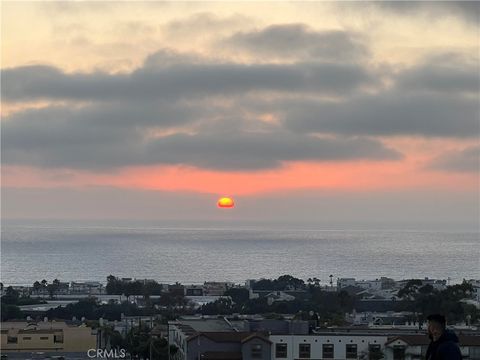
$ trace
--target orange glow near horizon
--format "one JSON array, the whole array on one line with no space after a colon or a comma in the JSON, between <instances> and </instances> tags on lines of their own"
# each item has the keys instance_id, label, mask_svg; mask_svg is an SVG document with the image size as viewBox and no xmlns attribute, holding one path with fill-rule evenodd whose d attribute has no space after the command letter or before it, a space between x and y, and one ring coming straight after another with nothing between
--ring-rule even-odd
<instances>
[{"instance_id":1,"label":"orange glow near horizon","mask_svg":"<svg viewBox=\"0 0 480 360\"><path fill-rule=\"evenodd\" d=\"M60 169L48 170L29 167L4 166L2 170L2 185L6 187L27 188L54 188L58 187L69 188L107 187L150 191L189 192L216 194L221 193L242 196L260 195L269 193L307 189L314 189L341 192L395 191L405 189L421 189L457 191L475 191L478 187L478 176L474 174L441 172L422 168L423 161L416 157L397 162L358 162L330 163L300 162L286 163L283 167L254 172L248 171L226 172L183 166L144 166L123 168L110 173Z\"/></svg>"}]
</instances>

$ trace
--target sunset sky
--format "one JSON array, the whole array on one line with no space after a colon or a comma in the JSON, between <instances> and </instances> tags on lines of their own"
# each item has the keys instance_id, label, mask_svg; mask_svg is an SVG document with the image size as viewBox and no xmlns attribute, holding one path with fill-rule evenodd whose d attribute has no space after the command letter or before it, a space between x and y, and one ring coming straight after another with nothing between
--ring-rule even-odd
<instances>
[{"instance_id":1,"label":"sunset sky","mask_svg":"<svg viewBox=\"0 0 480 360\"><path fill-rule=\"evenodd\" d=\"M480 140L479 103L480 4L473 2L375 3L321 2L74 2L2 2L2 218L7 219L114 219L241 221L246 220L319 224L363 223L396 225L424 223L478 229ZM221 195L235 198L235 209L218 209L215 204Z\"/></svg>"}]
</instances>

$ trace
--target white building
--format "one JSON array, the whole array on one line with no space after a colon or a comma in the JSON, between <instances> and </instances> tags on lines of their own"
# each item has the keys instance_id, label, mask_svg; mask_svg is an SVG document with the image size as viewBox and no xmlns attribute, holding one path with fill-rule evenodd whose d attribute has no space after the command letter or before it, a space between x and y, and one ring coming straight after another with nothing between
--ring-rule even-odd
<instances>
[{"instance_id":1,"label":"white building","mask_svg":"<svg viewBox=\"0 0 480 360\"><path fill-rule=\"evenodd\" d=\"M385 349L385 344L388 340L388 336L380 334L369 334L353 333L349 334L341 333L320 333L309 335L272 335L269 337L273 347L272 352L274 360L287 359L291 360L304 358L315 359L367 359L374 353L382 353Z\"/></svg>"},{"instance_id":2,"label":"white building","mask_svg":"<svg viewBox=\"0 0 480 360\"><path fill-rule=\"evenodd\" d=\"M74 282L72 281L70 285L70 290L72 294L104 294L105 292L104 286L102 283L94 281L78 282Z\"/></svg>"},{"instance_id":3,"label":"white building","mask_svg":"<svg viewBox=\"0 0 480 360\"><path fill-rule=\"evenodd\" d=\"M271 305L275 302L278 301L291 301L295 300L295 297L286 293L282 291L273 291L266 296L268 304Z\"/></svg>"},{"instance_id":4,"label":"white building","mask_svg":"<svg viewBox=\"0 0 480 360\"><path fill-rule=\"evenodd\" d=\"M424 359L429 343L429 339L423 335L401 335L388 340L385 345L385 358L394 360L399 359L403 360ZM460 335L460 348L463 358L471 360L480 360L480 336Z\"/></svg>"},{"instance_id":5,"label":"white building","mask_svg":"<svg viewBox=\"0 0 480 360\"><path fill-rule=\"evenodd\" d=\"M391 330L371 332L367 330L356 330L352 329L350 333L344 330L340 332L328 332L306 335L270 335L269 339L272 343L272 360L322 359L334 359L338 360L351 359L378 359L383 355L383 360L417 360L424 359L429 342L428 337L424 334L405 333L404 335L393 335ZM463 357L470 360L480 360L480 335L460 335L460 347Z\"/></svg>"}]
</instances>

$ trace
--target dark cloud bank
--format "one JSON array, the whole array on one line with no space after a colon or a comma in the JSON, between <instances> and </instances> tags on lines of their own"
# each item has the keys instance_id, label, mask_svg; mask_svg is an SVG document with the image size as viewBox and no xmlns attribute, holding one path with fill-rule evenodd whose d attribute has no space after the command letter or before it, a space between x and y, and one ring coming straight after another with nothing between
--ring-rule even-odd
<instances>
[{"instance_id":1,"label":"dark cloud bank","mask_svg":"<svg viewBox=\"0 0 480 360\"><path fill-rule=\"evenodd\" d=\"M219 61L162 50L146 59L142 67L128 74L86 73L66 73L55 67L39 65L6 69L2 71L2 98L8 102L26 102L38 100L65 100L69 105L25 110L6 117L2 126L2 156L4 163L54 167L97 169L144 164L183 164L223 170L247 169L252 170L276 167L286 161L396 160L402 157L397 151L388 148L374 137L402 135L469 138L479 136L478 116L479 112L478 97L479 79L475 64L426 62L404 71L379 72L357 61L335 61L352 57L360 59L368 54L368 49L358 40L358 36L344 32L316 32L300 24L274 26L261 30L237 33L222 42L225 46L277 56L300 53L302 58L290 63L265 63L243 64ZM245 125L267 113L276 115L281 123L253 132ZM182 126L194 129L192 134L177 133L158 137L147 136L153 130L175 129ZM448 166L448 158L438 161L438 166L451 171L459 170L454 166ZM393 86L385 88L380 79L386 76L392 80ZM228 120L234 125L220 126ZM314 134L329 134L317 138ZM79 101L84 106L74 106Z\"/></svg>"}]
</instances>

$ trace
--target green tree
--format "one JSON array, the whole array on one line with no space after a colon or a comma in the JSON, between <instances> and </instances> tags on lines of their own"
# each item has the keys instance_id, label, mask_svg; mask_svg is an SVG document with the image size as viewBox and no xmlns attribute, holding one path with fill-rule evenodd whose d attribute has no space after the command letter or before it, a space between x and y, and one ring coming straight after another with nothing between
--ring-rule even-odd
<instances>
[{"instance_id":1,"label":"green tree","mask_svg":"<svg viewBox=\"0 0 480 360\"><path fill-rule=\"evenodd\" d=\"M18 306L10 304L6 304L2 302L1 305L1 321L4 321L16 319L23 319L24 315Z\"/></svg>"},{"instance_id":2,"label":"green tree","mask_svg":"<svg viewBox=\"0 0 480 360\"><path fill-rule=\"evenodd\" d=\"M243 288L231 288L226 291L224 295L227 296L231 297L231 298L235 304L242 304L248 301L249 299L249 292L247 289Z\"/></svg>"},{"instance_id":3,"label":"green tree","mask_svg":"<svg viewBox=\"0 0 480 360\"><path fill-rule=\"evenodd\" d=\"M1 299L2 303L7 304L16 305L18 302L20 295L19 297L19 292L11 287L13 286L8 286L4 294Z\"/></svg>"},{"instance_id":4,"label":"green tree","mask_svg":"<svg viewBox=\"0 0 480 360\"><path fill-rule=\"evenodd\" d=\"M52 283L47 285L47 290L51 299L53 299L55 295L58 291L60 286L60 282L58 279L54 279Z\"/></svg>"},{"instance_id":5,"label":"green tree","mask_svg":"<svg viewBox=\"0 0 480 360\"><path fill-rule=\"evenodd\" d=\"M39 294L40 289L42 289L42 285L39 281L35 281L33 284L33 289L36 294Z\"/></svg>"},{"instance_id":6,"label":"green tree","mask_svg":"<svg viewBox=\"0 0 480 360\"><path fill-rule=\"evenodd\" d=\"M400 298L407 299L412 299L413 295L417 293L418 289L422 286L422 281L418 279L410 279L406 284L400 291L399 289L398 295Z\"/></svg>"}]
</instances>

